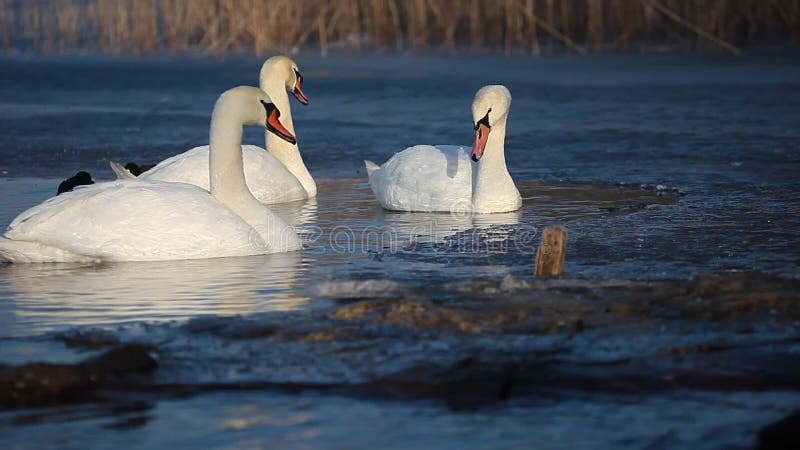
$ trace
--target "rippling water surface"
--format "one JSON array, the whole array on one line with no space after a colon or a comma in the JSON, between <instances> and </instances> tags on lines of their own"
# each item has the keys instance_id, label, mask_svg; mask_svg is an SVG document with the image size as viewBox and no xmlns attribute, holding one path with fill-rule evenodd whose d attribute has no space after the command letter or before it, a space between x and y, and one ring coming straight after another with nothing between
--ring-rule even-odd
<instances>
[{"instance_id":1,"label":"rippling water surface","mask_svg":"<svg viewBox=\"0 0 800 450\"><path fill-rule=\"evenodd\" d=\"M560 222L570 228L567 271L579 277L656 279L683 278L714 271L755 270L792 277L800 276L800 65L795 57L762 55L739 58L688 56L555 57L539 59L474 56L437 57L394 55L388 56L298 57L311 106L293 105L294 120L305 161L319 183L319 198L274 208L299 230L306 243L304 251L289 254L197 261L76 265L0 265L0 363L20 363L38 359L73 361L86 356L49 339L55 331L162 323L156 333L168 341L184 339L175 325L200 316L227 316L306 311L330 305L329 281L374 280L412 287L529 276L539 229ZM279 443L287 447L370 447L388 437L390 447L403 448L407 438L431 448L447 441L490 448L541 445L560 448L576 426L587 431L576 438L583 447L598 442L633 448L739 444L758 425L782 415L798 398L769 394L708 399L702 395L649 397L636 406L598 397L506 406L467 415L424 404L388 404L326 396L265 395L258 399L234 393L160 402L134 430L142 445L189 448L200 442L245 448ZM0 59L0 225L5 226L18 213L52 195L61 179L86 169L98 180L111 178L107 160L153 162L207 141L209 112L218 93L236 84L256 84L260 61L253 59L119 60L82 58ZM524 197L523 210L508 214L465 216L384 212L374 202L365 179L363 158L380 162L408 146L421 143L469 144L472 136L470 104L475 91L485 83L506 83L513 95L506 147L509 169ZM36 423L11 428L25 413L0 415L0 435L14 434L14 448L64 441L66 447L109 446L129 441L130 429L105 419L105 412L78 407L45 412ZM664 410L691 411L709 403L712 407L689 424ZM202 426L209 433L170 438L166 430ZM650 418L621 437L612 432L644 417ZM262 130L246 130L247 143L263 144ZM713 430L736 433L733 439L705 440ZM361 284L352 286L380 290L382 285ZM195 411L215 410L213 420ZM365 422L377 423L371 432L360 427Z\"/></svg>"},{"instance_id":2,"label":"rippling water surface","mask_svg":"<svg viewBox=\"0 0 800 450\"><path fill-rule=\"evenodd\" d=\"M383 211L374 201L366 181L350 179L320 179L318 199L272 207L298 229L305 242L305 251L263 256L204 260L91 264L5 265L0 272L7 313L0 322L7 336L30 335L76 325L106 324L140 320L186 319L201 314L238 314L312 307L318 302L325 305L325 296L312 296L314 284L341 279L383 279L412 284L493 278L530 272L536 246L538 227L552 223L621 216L650 208L678 203L678 194L631 187L566 183L519 182L522 193L529 205L520 211L503 214L466 216L432 213L402 213ZM57 181L22 178L5 180L6 185L20 194L5 216L11 218L21 202L33 204L48 197Z\"/></svg>"}]
</instances>

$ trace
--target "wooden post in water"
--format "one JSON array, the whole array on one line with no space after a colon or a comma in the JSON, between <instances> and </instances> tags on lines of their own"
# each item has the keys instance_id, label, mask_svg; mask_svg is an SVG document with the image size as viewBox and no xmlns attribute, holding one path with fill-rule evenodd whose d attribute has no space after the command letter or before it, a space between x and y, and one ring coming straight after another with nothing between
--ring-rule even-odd
<instances>
[{"instance_id":1,"label":"wooden post in water","mask_svg":"<svg viewBox=\"0 0 800 450\"><path fill-rule=\"evenodd\" d=\"M543 231L541 241L536 253L535 272L535 276L558 276L563 274L564 270L567 240L568 234L566 227L559 225L555 225L547 228Z\"/></svg>"}]
</instances>

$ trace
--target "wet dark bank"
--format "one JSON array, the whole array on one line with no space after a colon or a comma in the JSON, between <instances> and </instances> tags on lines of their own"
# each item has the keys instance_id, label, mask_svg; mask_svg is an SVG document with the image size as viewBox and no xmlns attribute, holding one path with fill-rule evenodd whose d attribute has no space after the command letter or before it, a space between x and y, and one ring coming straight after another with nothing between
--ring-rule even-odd
<instances>
[{"instance_id":1,"label":"wet dark bank","mask_svg":"<svg viewBox=\"0 0 800 450\"><path fill-rule=\"evenodd\" d=\"M643 281L554 278L537 280L508 277L500 283L489 282L421 287L387 285L377 280L356 283L382 292L381 298L352 298L345 290L333 295L334 305L307 313L271 314L250 317L194 319L173 331L234 340L249 340L266 347L272 342L312 345L325 342L354 343L382 336L404 340L452 338L472 339L551 335L561 339L562 345L525 352L490 354L483 348L469 348L470 356L455 359L452 366L413 363L399 371L366 375L375 368L364 368L364 375L334 383L312 382L262 383L257 380L227 384L210 383L207 389L311 389L396 394L400 397L433 397L457 403L472 395L491 401L502 401L536 386L626 393L681 388L732 390L794 389L800 387L800 365L788 364L790 353L800 348L800 335L740 342L734 335L750 336L758 327L779 325L794 333L800 325L799 280L754 273L709 275L686 281ZM0 395L4 407L27 407L60 402L59 396L72 390L88 390L117 381L124 373L149 373L165 356L155 344L124 343L124 339L108 330L74 329L45 337L82 352L114 349L76 364L42 366L35 363L3 369L4 388ZM614 358L594 355L576 337L582 333L605 335L612 332L651 341L650 348L620 345ZM729 330L734 336L723 339L671 342L658 334L676 324L688 334L697 329ZM133 385L141 389L203 390L203 384L150 384L153 380L141 380ZM372 352L371 346L349 348L350 357L367 357L359 352ZM36 386L53 388L53 396L39 390L26 391ZM485 375L497 382L482 383ZM460 383L475 384L466 390ZM337 293L335 282L328 289ZM62 375L53 369L68 369ZM76 378L77 383L59 383Z\"/></svg>"},{"instance_id":2,"label":"wet dark bank","mask_svg":"<svg viewBox=\"0 0 800 450\"><path fill-rule=\"evenodd\" d=\"M80 354L98 354L73 365L30 363L0 370L0 402L6 408L25 408L89 402L83 414L102 414L122 428L141 426L131 417L146 417L154 398L184 400L190 397L240 392L261 396L270 393L351 396L358 399L432 401L454 411L495 411L511 407L542 408L549 404L594 398L608 405L645 403L648 398L670 398L673 403L700 395L712 403L738 393L787 399L776 403L774 416L800 401L800 367L793 356L800 350L800 281L755 273L705 275L692 280L652 281L505 278L502 282L457 283L432 286L386 286L377 281L361 281L362 288L372 284L373 294L333 295L331 307L288 313L268 313L250 317L194 319L185 324L135 325L102 330L82 329L46 335L43 340L65 344ZM715 447L735 443L745 449L755 444L755 432L767 424L761 418L706 442L704 446ZM50 411L33 409L5 416L5 425L47 422L55 418ZM330 285L329 292L349 292Z\"/></svg>"}]
</instances>

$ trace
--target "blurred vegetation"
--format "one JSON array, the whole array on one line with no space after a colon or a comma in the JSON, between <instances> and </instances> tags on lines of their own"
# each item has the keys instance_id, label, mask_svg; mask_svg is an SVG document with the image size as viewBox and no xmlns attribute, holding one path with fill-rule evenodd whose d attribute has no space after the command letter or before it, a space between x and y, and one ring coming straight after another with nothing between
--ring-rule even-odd
<instances>
[{"instance_id":1,"label":"blurred vegetation","mask_svg":"<svg viewBox=\"0 0 800 450\"><path fill-rule=\"evenodd\" d=\"M741 45L797 45L800 40L800 0L0 0L0 47L11 53L19 51L44 53L99 52L114 54L144 54L164 52L197 52L220 54L231 52L260 54L315 49L326 55L329 49L390 50L502 51L509 54L534 54L561 52L643 51L664 48L721 48L736 53Z\"/></svg>"}]
</instances>

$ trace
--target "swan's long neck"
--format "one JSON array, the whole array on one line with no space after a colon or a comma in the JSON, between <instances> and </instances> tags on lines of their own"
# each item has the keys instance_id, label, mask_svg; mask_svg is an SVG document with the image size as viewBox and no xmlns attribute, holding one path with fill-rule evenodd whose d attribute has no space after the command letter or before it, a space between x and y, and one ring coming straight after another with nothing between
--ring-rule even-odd
<instances>
[{"instance_id":1,"label":"swan's long neck","mask_svg":"<svg viewBox=\"0 0 800 450\"><path fill-rule=\"evenodd\" d=\"M317 189L315 182L305 165L297 145L291 144L270 132L266 132L266 149L288 169L300 182L310 197L315 197ZM290 101L283 80L266 79L262 84L262 89L269 95L273 102L281 113L280 119L283 124L292 134L296 136L291 110Z\"/></svg>"},{"instance_id":2,"label":"swan's long neck","mask_svg":"<svg viewBox=\"0 0 800 450\"><path fill-rule=\"evenodd\" d=\"M483 156L477 164L477 168L473 168L473 190L472 201L473 209L477 212L497 212L498 205L506 205L510 203L519 202L520 195L507 169L505 158L504 143L505 139L507 115L496 122L492 127L487 142Z\"/></svg>"},{"instance_id":3,"label":"swan's long neck","mask_svg":"<svg viewBox=\"0 0 800 450\"><path fill-rule=\"evenodd\" d=\"M227 104L221 99L215 107L212 116L209 140L210 145L209 157L210 190L212 195L221 203L225 204L238 202L242 199L254 198L247 186L244 175L242 151L241 147L243 127L243 121L240 113L233 105Z\"/></svg>"},{"instance_id":4,"label":"swan's long neck","mask_svg":"<svg viewBox=\"0 0 800 450\"><path fill-rule=\"evenodd\" d=\"M292 230L285 222L257 200L252 194L245 181L242 150L241 145L244 120L236 104L227 104L224 100L220 100L214 109L211 122L209 159L210 193L219 203L233 211L252 227L256 232L253 236L253 243L279 251L289 248L296 248L297 239Z\"/></svg>"}]
</instances>

